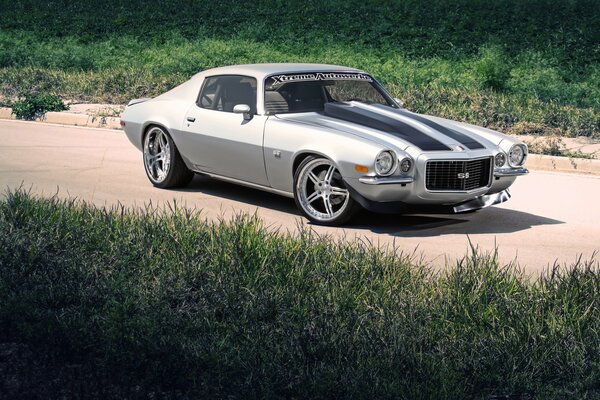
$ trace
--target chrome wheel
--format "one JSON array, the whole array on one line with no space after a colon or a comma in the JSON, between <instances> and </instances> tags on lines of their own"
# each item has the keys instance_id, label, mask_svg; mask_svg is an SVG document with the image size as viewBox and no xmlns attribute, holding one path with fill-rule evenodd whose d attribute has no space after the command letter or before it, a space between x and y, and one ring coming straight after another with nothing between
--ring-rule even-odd
<instances>
[{"instance_id":1,"label":"chrome wheel","mask_svg":"<svg viewBox=\"0 0 600 400\"><path fill-rule=\"evenodd\" d=\"M333 222L341 216L349 206L350 198L349 192L343 180L341 175L334 164L330 160L319 158L311 161L302 167L296 183L296 194L298 202L306 214L313 219L320 222Z\"/></svg>"},{"instance_id":2,"label":"chrome wheel","mask_svg":"<svg viewBox=\"0 0 600 400\"><path fill-rule=\"evenodd\" d=\"M148 176L154 183L160 183L164 181L168 175L171 164L171 152L168 135L159 127L153 127L146 135L144 142L143 155L145 168Z\"/></svg>"}]
</instances>

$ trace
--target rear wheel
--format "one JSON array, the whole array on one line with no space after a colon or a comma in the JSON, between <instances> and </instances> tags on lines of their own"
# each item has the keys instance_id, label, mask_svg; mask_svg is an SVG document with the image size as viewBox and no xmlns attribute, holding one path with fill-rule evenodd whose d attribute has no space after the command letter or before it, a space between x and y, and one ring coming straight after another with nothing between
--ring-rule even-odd
<instances>
[{"instance_id":1,"label":"rear wheel","mask_svg":"<svg viewBox=\"0 0 600 400\"><path fill-rule=\"evenodd\" d=\"M187 168L173 141L164 128L153 126L147 132L144 139L143 152L143 158L145 170L148 178L155 187L164 188L171 188L185 186L190 182L195 174Z\"/></svg>"},{"instance_id":2,"label":"rear wheel","mask_svg":"<svg viewBox=\"0 0 600 400\"><path fill-rule=\"evenodd\" d=\"M309 156L301 163L296 172L294 182L294 196L297 207L308 219L317 224L337 226L345 223L361 208L351 197L348 189L339 171L334 163L328 159Z\"/></svg>"}]
</instances>

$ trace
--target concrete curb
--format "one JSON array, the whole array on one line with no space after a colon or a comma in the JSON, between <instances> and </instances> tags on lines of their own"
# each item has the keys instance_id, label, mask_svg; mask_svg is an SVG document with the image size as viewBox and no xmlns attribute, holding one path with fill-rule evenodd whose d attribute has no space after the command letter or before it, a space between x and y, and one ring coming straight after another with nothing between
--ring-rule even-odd
<instances>
[{"instance_id":1,"label":"concrete curb","mask_svg":"<svg viewBox=\"0 0 600 400\"><path fill-rule=\"evenodd\" d=\"M12 114L12 109L10 108L4 107L0 107L0 119L15 119L13 115Z\"/></svg>"},{"instance_id":2,"label":"concrete curb","mask_svg":"<svg viewBox=\"0 0 600 400\"><path fill-rule=\"evenodd\" d=\"M43 117L35 120L37 122L41 122L64 125L68 125L90 127L97 128L120 129L120 118L116 117L100 117L86 114L63 112L47 112ZM14 120L16 119L12 112L11 108L3 107L0 110L0 119L9 119Z\"/></svg>"},{"instance_id":3,"label":"concrete curb","mask_svg":"<svg viewBox=\"0 0 600 400\"><path fill-rule=\"evenodd\" d=\"M600 160L596 159L586 159L550 156L535 154L529 154L525 167L535 171L547 171L594 175L600 175ZM68 125L96 128L121 129L119 117L101 117L79 113L61 112L49 112L41 119L35 121L55 124ZM11 108L0 108L0 119L16 119L12 113Z\"/></svg>"},{"instance_id":4,"label":"concrete curb","mask_svg":"<svg viewBox=\"0 0 600 400\"><path fill-rule=\"evenodd\" d=\"M572 173L583 174L600 175L600 160L596 159L587 159L552 156L533 154L529 154L525 166L531 170L548 171Z\"/></svg>"}]
</instances>

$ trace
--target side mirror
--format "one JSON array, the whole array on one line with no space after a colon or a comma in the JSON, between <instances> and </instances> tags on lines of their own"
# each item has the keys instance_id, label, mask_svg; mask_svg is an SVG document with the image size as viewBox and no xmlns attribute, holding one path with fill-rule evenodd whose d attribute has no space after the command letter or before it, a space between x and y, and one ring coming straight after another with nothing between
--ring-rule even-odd
<instances>
[{"instance_id":1,"label":"side mirror","mask_svg":"<svg viewBox=\"0 0 600 400\"><path fill-rule=\"evenodd\" d=\"M236 104L233 109L233 113L239 114L243 114L244 120L248 120L252 119L252 115L250 112L251 110L249 105L245 104Z\"/></svg>"},{"instance_id":2,"label":"side mirror","mask_svg":"<svg viewBox=\"0 0 600 400\"><path fill-rule=\"evenodd\" d=\"M401 99L397 98L393 98L393 99L400 107L404 107L404 103Z\"/></svg>"}]
</instances>

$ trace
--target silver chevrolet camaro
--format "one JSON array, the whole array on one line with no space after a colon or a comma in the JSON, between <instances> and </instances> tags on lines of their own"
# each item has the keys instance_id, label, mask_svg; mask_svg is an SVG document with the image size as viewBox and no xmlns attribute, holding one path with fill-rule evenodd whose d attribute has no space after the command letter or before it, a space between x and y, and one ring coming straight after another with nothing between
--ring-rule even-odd
<instances>
[{"instance_id":1,"label":"silver chevrolet camaro","mask_svg":"<svg viewBox=\"0 0 600 400\"><path fill-rule=\"evenodd\" d=\"M300 212L315 223L333 225L343 224L361 207L378 212L454 213L471 211L506 201L510 196L508 189L517 176L529 173L523 166L527 155L527 146L513 138L485 128L441 118L413 113L403 108L400 101L391 97L373 77L364 71L341 66L313 64L256 64L224 67L203 71L181 85L155 98L132 100L122 115L121 124L130 141L142 151L144 168L151 183L158 188L183 187L198 173L294 198Z\"/></svg>"}]
</instances>

